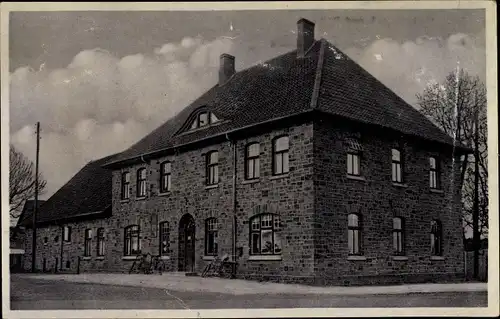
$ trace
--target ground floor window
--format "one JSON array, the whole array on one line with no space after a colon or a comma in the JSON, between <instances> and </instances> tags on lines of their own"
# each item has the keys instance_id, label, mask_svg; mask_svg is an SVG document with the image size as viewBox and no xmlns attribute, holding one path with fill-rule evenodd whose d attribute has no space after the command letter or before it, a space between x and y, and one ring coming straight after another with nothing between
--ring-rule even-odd
<instances>
[{"instance_id":1,"label":"ground floor window","mask_svg":"<svg viewBox=\"0 0 500 319\"><path fill-rule=\"evenodd\" d=\"M132 225L125 228L124 245L124 254L125 256L129 256L138 255L140 252L140 237L139 226L137 225Z\"/></svg>"},{"instance_id":2,"label":"ground floor window","mask_svg":"<svg viewBox=\"0 0 500 319\"><path fill-rule=\"evenodd\" d=\"M84 247L84 256L87 257L91 256L91 245L92 235L92 231L91 229L87 229L85 230Z\"/></svg>"},{"instance_id":3,"label":"ground floor window","mask_svg":"<svg viewBox=\"0 0 500 319\"><path fill-rule=\"evenodd\" d=\"M166 221L160 223L160 231L159 235L160 245L160 255L163 256L168 256L170 251L169 246L169 234L170 236L169 227L169 223Z\"/></svg>"},{"instance_id":4,"label":"ground floor window","mask_svg":"<svg viewBox=\"0 0 500 319\"><path fill-rule=\"evenodd\" d=\"M208 256L213 256L217 255L218 247L217 241L218 231L217 219L215 218L210 218L205 221L205 255Z\"/></svg>"},{"instance_id":5,"label":"ground floor window","mask_svg":"<svg viewBox=\"0 0 500 319\"><path fill-rule=\"evenodd\" d=\"M97 231L97 256L104 256L105 252L105 241L104 232L104 228L99 228Z\"/></svg>"},{"instance_id":6,"label":"ground floor window","mask_svg":"<svg viewBox=\"0 0 500 319\"><path fill-rule=\"evenodd\" d=\"M252 217L250 220L250 254L255 255L280 255L282 251L280 232L281 228L281 222L279 216L274 214L262 214Z\"/></svg>"}]
</instances>

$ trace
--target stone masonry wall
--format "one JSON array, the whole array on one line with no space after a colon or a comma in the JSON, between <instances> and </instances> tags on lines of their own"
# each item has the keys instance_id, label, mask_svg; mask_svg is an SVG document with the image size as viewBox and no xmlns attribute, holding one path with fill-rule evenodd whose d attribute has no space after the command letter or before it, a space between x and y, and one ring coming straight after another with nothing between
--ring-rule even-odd
<instances>
[{"instance_id":1,"label":"stone masonry wall","mask_svg":"<svg viewBox=\"0 0 500 319\"><path fill-rule=\"evenodd\" d=\"M54 272L57 262L57 271L62 270L70 272L77 272L78 260L80 256L80 271L102 271L108 269L109 265L110 249L115 243L109 240L110 219L108 218L54 225L37 228L37 245L36 268L39 272L44 270L44 258L45 260L45 271ZM32 233L32 229L27 229L25 257L24 269L28 271L31 271ZM105 256L97 257L97 229L101 227L105 228ZM84 257L84 237L86 229L92 229L91 257ZM67 242L63 241L62 226L67 226L71 227L71 241ZM61 261L61 247L62 249L62 264ZM45 244L45 238L48 240Z\"/></svg>"},{"instance_id":2,"label":"stone masonry wall","mask_svg":"<svg viewBox=\"0 0 500 319\"><path fill-rule=\"evenodd\" d=\"M314 165L316 202L315 229L315 267L318 282L331 282L345 284L353 284L361 282L424 281L429 280L428 275L438 278L452 277L463 274L462 229L457 188L453 183L451 154L444 154L438 149L433 149L428 146L406 143L403 149L405 178L404 187L393 185L391 178L391 147L398 145L398 136L385 137L372 131L363 133L336 122L317 121L314 127ZM362 245L363 257L351 261L348 255L347 230L347 216L349 212L361 213L362 217ZM347 150L344 144L345 137L357 137L362 145L361 172L362 180L351 179L347 178ZM396 215L405 218L406 256L398 259L393 257L392 220ZM433 218L441 219L443 227L443 257L436 260L430 256L430 223ZM429 185L429 159L430 155L440 155L442 168L442 192L431 192ZM455 172L455 184L458 180L458 168Z\"/></svg>"}]
</instances>

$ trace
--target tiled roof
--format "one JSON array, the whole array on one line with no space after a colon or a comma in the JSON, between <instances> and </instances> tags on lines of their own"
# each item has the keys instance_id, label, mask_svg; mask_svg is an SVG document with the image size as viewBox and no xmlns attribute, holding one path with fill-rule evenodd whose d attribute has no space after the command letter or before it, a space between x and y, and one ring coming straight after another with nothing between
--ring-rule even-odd
<instances>
[{"instance_id":1,"label":"tiled roof","mask_svg":"<svg viewBox=\"0 0 500 319\"><path fill-rule=\"evenodd\" d=\"M22 210L21 214L18 219L17 224L19 226L23 225L21 226L31 225L32 221L32 216L34 208L35 202L34 200L26 200ZM38 204L40 208L43 204L44 204L45 200L38 200Z\"/></svg>"},{"instance_id":2,"label":"tiled roof","mask_svg":"<svg viewBox=\"0 0 500 319\"><path fill-rule=\"evenodd\" d=\"M453 140L414 108L408 104L329 42L322 39L313 44L304 58L298 58L295 50L236 73L222 86L216 85L171 119L112 160L108 164L116 164L122 161L135 158L231 131L303 112L316 110L362 122L393 129L402 133L437 142L453 145ZM189 133L176 134L193 111L203 106L215 113L222 123Z\"/></svg>"},{"instance_id":3,"label":"tiled roof","mask_svg":"<svg viewBox=\"0 0 500 319\"><path fill-rule=\"evenodd\" d=\"M39 211L37 215L37 222L42 223L66 219L88 215L99 214L111 206L112 190L112 173L110 170L103 168L103 164L111 160L115 154L88 163L75 175L43 204L39 207ZM31 223L32 211L28 218L25 217L26 222Z\"/></svg>"}]
</instances>

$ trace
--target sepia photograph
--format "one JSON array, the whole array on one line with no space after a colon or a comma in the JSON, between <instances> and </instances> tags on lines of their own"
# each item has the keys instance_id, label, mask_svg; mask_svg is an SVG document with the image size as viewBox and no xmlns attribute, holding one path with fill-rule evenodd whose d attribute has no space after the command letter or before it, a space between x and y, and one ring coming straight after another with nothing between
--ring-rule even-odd
<instances>
[{"instance_id":1,"label":"sepia photograph","mask_svg":"<svg viewBox=\"0 0 500 319\"><path fill-rule=\"evenodd\" d=\"M498 171L495 3L487 1L363 1L331 3L158 3L2 4L2 235L3 310L6 318L79 317L253 317L349 315L432 314L468 314L498 315Z\"/></svg>"}]
</instances>

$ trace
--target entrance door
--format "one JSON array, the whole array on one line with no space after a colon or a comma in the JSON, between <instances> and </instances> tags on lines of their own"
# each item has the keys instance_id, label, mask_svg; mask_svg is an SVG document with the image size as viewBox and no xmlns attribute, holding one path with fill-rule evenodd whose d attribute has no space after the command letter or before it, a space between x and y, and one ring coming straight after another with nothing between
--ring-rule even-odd
<instances>
[{"instance_id":1,"label":"entrance door","mask_svg":"<svg viewBox=\"0 0 500 319\"><path fill-rule=\"evenodd\" d=\"M179 252L178 269L179 271L194 272L195 270L195 225L194 218L189 214L185 214L181 219L179 225Z\"/></svg>"}]
</instances>

